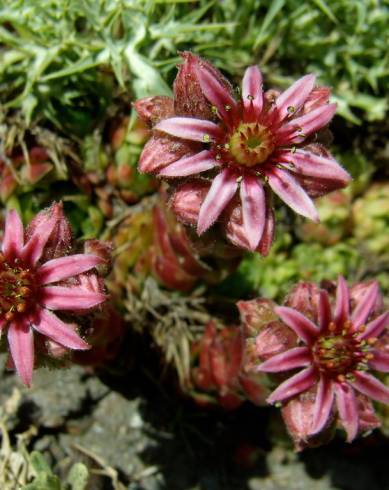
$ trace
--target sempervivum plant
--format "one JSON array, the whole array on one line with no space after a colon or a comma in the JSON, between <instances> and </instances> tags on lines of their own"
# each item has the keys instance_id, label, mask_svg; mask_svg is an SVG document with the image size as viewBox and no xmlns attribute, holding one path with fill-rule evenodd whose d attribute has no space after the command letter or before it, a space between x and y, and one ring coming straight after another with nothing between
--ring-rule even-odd
<instances>
[{"instance_id":1,"label":"sempervivum plant","mask_svg":"<svg viewBox=\"0 0 389 490\"><path fill-rule=\"evenodd\" d=\"M335 422L339 423L347 432L347 439L350 443L358 434L381 425L375 415L371 400L389 404L389 389L373 375L371 371L389 372L388 336L386 328L389 322L389 311L382 313L382 300L377 282L360 283L349 289L343 277L339 277L333 300L327 290L319 288L312 283L300 283L287 299L287 306L273 306L269 317L251 345L250 356L252 370L269 373L290 373L268 398L268 403L279 403L283 405L283 415L289 430L295 440L297 449L318 441ZM256 315L263 318L265 313L256 307ZM243 317L243 321L249 324L253 320ZM335 286L329 285L332 293Z\"/></svg>"},{"instance_id":2,"label":"sempervivum plant","mask_svg":"<svg viewBox=\"0 0 389 490\"><path fill-rule=\"evenodd\" d=\"M48 343L47 349L50 353L50 342L68 349L88 349L89 345L77 334L77 324L64 322L54 311L82 314L105 301L106 297L100 280L96 274L84 274L105 261L95 254L78 254L68 255L71 245L71 237L69 225L63 213L61 204L54 203L51 207L40 212L31 222L25 231L19 216L15 210L10 210L7 215L0 256L0 329L7 332L11 360L24 384L30 385L34 366L34 338L38 347L42 345L42 339L47 339ZM91 280L98 285L92 289L85 284Z\"/></svg>"},{"instance_id":3,"label":"sempervivum plant","mask_svg":"<svg viewBox=\"0 0 389 490\"><path fill-rule=\"evenodd\" d=\"M266 386L266 376L261 373L247 373L241 370L241 366L244 352L243 350L242 333L238 327L219 326L215 321L209 321L200 340L192 343L192 362L194 366L191 371L191 388L189 392L198 405L207 405L218 404L225 409L230 410L237 408L247 399L258 405L264 405L268 390Z\"/></svg>"},{"instance_id":4,"label":"sempervivum plant","mask_svg":"<svg viewBox=\"0 0 389 490\"><path fill-rule=\"evenodd\" d=\"M166 97L142 99L135 104L140 116L153 125L153 136L142 153L139 165L142 172L152 173L169 180L191 177L183 185L176 188L171 200L172 208L182 220L197 225L197 232L200 236L218 220L222 220L226 235L237 246L266 254L273 239L274 221L270 190L276 194L296 212L315 221L319 218L311 197L318 197L348 184L350 177L322 145L315 141L316 133L328 124L335 112L337 105L328 103L330 92L328 88L315 86L315 76L311 74L301 78L283 93L272 90L264 92L262 88L262 75L256 66L248 67L243 78L241 95L237 100L230 84L211 64L190 53L183 53L184 62L181 66L174 87L174 101Z\"/></svg>"}]
</instances>

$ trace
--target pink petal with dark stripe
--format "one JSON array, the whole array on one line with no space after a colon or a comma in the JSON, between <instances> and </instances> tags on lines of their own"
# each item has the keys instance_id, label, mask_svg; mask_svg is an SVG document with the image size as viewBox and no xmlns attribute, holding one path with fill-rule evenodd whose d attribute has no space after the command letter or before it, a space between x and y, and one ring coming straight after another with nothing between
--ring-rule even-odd
<instances>
[{"instance_id":1,"label":"pink petal with dark stripe","mask_svg":"<svg viewBox=\"0 0 389 490\"><path fill-rule=\"evenodd\" d=\"M229 92L210 71L202 69L200 65L196 70L197 75L202 91L211 104L216 107L220 118L225 122L229 123L237 111L237 104L236 102Z\"/></svg>"},{"instance_id":2,"label":"pink petal with dark stripe","mask_svg":"<svg viewBox=\"0 0 389 490\"><path fill-rule=\"evenodd\" d=\"M250 175L247 175L243 177L240 188L240 195L242 204L243 222L244 232L249 244L250 250L254 251L257 247L262 237L265 225L266 207L265 193L262 185L258 178Z\"/></svg>"},{"instance_id":3,"label":"pink petal with dark stripe","mask_svg":"<svg viewBox=\"0 0 389 490\"><path fill-rule=\"evenodd\" d=\"M202 146L197 143L177 139L165 134L158 133L158 134L152 136L144 147L139 160L138 167L140 172L145 173L156 173L162 168L177 160L192 154L199 150L195 147Z\"/></svg>"},{"instance_id":4,"label":"pink petal with dark stripe","mask_svg":"<svg viewBox=\"0 0 389 490\"><path fill-rule=\"evenodd\" d=\"M297 213L310 219L317 222L319 221L319 216L312 200L289 171L274 167L271 171L267 172L268 181L270 186L275 193L288 205Z\"/></svg>"},{"instance_id":5,"label":"pink petal with dark stripe","mask_svg":"<svg viewBox=\"0 0 389 490\"><path fill-rule=\"evenodd\" d=\"M350 182L351 176L337 163L335 159L317 155L311 152L303 150L297 150L294 152L290 151L281 153L280 158L284 157L286 162L291 162L293 165L292 171L305 176L314 177L336 181L341 185L344 186Z\"/></svg>"},{"instance_id":6,"label":"pink petal with dark stripe","mask_svg":"<svg viewBox=\"0 0 389 490\"><path fill-rule=\"evenodd\" d=\"M45 219L38 224L35 228L33 233L23 248L21 254L24 260L28 262L32 267L39 260L48 241L53 231L58 219L57 213L53 213L49 218Z\"/></svg>"},{"instance_id":7,"label":"pink petal with dark stripe","mask_svg":"<svg viewBox=\"0 0 389 490\"><path fill-rule=\"evenodd\" d=\"M23 225L19 216L16 210L12 209L7 212L4 230L4 235L2 243L2 251L6 257L13 256L11 255L18 256L23 248L24 240L24 234Z\"/></svg>"},{"instance_id":8,"label":"pink petal with dark stripe","mask_svg":"<svg viewBox=\"0 0 389 490\"><path fill-rule=\"evenodd\" d=\"M374 355L373 359L369 361L369 366L373 369L377 371L385 372L385 373L389 372L389 353L381 351L377 349L370 352Z\"/></svg>"},{"instance_id":9,"label":"pink petal with dark stripe","mask_svg":"<svg viewBox=\"0 0 389 490\"><path fill-rule=\"evenodd\" d=\"M182 177L197 174L211 169L217 165L217 162L212 155L210 151L205 150L201 152L191 156L182 158L170 164L157 173L158 175L166 177Z\"/></svg>"},{"instance_id":10,"label":"pink petal with dark stripe","mask_svg":"<svg viewBox=\"0 0 389 490\"><path fill-rule=\"evenodd\" d=\"M342 276L339 276L338 279L335 308L334 311L334 321L337 323L342 323L348 319L349 315L349 305L350 301L349 290L347 284L345 280Z\"/></svg>"},{"instance_id":11,"label":"pink petal with dark stripe","mask_svg":"<svg viewBox=\"0 0 389 490\"><path fill-rule=\"evenodd\" d=\"M65 323L56 316L47 310L41 309L38 314L37 322L33 324L33 328L43 335L63 346L72 349L86 350L91 347L76 333L76 325L70 325Z\"/></svg>"},{"instance_id":12,"label":"pink petal with dark stripe","mask_svg":"<svg viewBox=\"0 0 389 490\"><path fill-rule=\"evenodd\" d=\"M331 321L331 307L329 297L327 291L321 290L319 293L319 300L318 309L319 323L320 331L324 329L328 326Z\"/></svg>"},{"instance_id":13,"label":"pink petal with dark stripe","mask_svg":"<svg viewBox=\"0 0 389 490\"><path fill-rule=\"evenodd\" d=\"M355 381L349 383L353 386L354 390L355 389L372 399L389 405L389 388L373 376L369 374L358 371L353 373Z\"/></svg>"},{"instance_id":14,"label":"pink petal with dark stripe","mask_svg":"<svg viewBox=\"0 0 389 490\"><path fill-rule=\"evenodd\" d=\"M279 372L297 368L307 366L312 362L312 356L308 348L304 347L296 347L276 355L272 357L263 363L256 367L256 370L266 372Z\"/></svg>"},{"instance_id":15,"label":"pink petal with dark stripe","mask_svg":"<svg viewBox=\"0 0 389 490\"><path fill-rule=\"evenodd\" d=\"M278 401L282 401L292 397L298 394L307 390L313 386L317 380L317 376L314 368L310 366L302 371L293 376L285 381L275 390L272 393L267 400L268 404L272 404Z\"/></svg>"},{"instance_id":16,"label":"pink petal with dark stripe","mask_svg":"<svg viewBox=\"0 0 389 490\"><path fill-rule=\"evenodd\" d=\"M356 329L365 323L371 312L376 302L379 295L379 287L377 282L373 282L366 291L364 295L358 302L354 310L351 315L351 319L353 324L354 329Z\"/></svg>"},{"instance_id":17,"label":"pink petal with dark stripe","mask_svg":"<svg viewBox=\"0 0 389 490\"><path fill-rule=\"evenodd\" d=\"M323 430L329 421L334 401L334 397L335 393L334 388L332 381L328 380L321 376L318 384L318 388L316 396L313 416L312 429L312 434L315 434Z\"/></svg>"},{"instance_id":18,"label":"pink petal with dark stripe","mask_svg":"<svg viewBox=\"0 0 389 490\"><path fill-rule=\"evenodd\" d=\"M367 324L365 331L358 335L358 339L363 340L372 337L376 338L379 337L389 323L389 311L384 313L378 317Z\"/></svg>"},{"instance_id":19,"label":"pink petal with dark stripe","mask_svg":"<svg viewBox=\"0 0 389 490\"><path fill-rule=\"evenodd\" d=\"M244 122L252 122L257 121L262 111L263 103L262 74L257 66L251 66L246 69L242 83L242 99L244 107L244 112L243 116Z\"/></svg>"},{"instance_id":20,"label":"pink petal with dark stripe","mask_svg":"<svg viewBox=\"0 0 389 490\"><path fill-rule=\"evenodd\" d=\"M262 237L258 246L257 251L264 256L268 255L269 252L274 239L275 229L275 216L273 208L271 202L270 198L268 196L268 192L265 191L266 195L266 208L265 225Z\"/></svg>"},{"instance_id":21,"label":"pink petal with dark stripe","mask_svg":"<svg viewBox=\"0 0 389 490\"><path fill-rule=\"evenodd\" d=\"M37 271L37 279L41 285L60 281L87 271L100 264L103 263L103 259L95 255L87 254L76 254L51 260L43 264Z\"/></svg>"},{"instance_id":22,"label":"pink petal with dark stripe","mask_svg":"<svg viewBox=\"0 0 389 490\"><path fill-rule=\"evenodd\" d=\"M204 142L214 141L223 136L223 133L218 125L210 121L186 117L175 117L163 120L156 125L154 129L158 130L177 137L193 141Z\"/></svg>"},{"instance_id":23,"label":"pink petal with dark stripe","mask_svg":"<svg viewBox=\"0 0 389 490\"><path fill-rule=\"evenodd\" d=\"M282 127L277 133L277 140L278 144L297 143L301 143L312 133L317 131L327 125L335 114L337 108L336 104L329 104L317 108L310 112L302 116L296 118L284 125Z\"/></svg>"},{"instance_id":24,"label":"pink petal with dark stripe","mask_svg":"<svg viewBox=\"0 0 389 490\"><path fill-rule=\"evenodd\" d=\"M70 310L87 309L95 306L105 301L106 297L104 294L86 290L79 287L48 286L48 287L41 288L41 299L40 303L47 308L53 310Z\"/></svg>"},{"instance_id":25,"label":"pink petal with dark stripe","mask_svg":"<svg viewBox=\"0 0 389 490\"><path fill-rule=\"evenodd\" d=\"M319 331L315 324L301 313L293 308L280 306L274 308L275 313L281 318L283 322L293 329L300 339L304 341L306 344L310 344L317 338Z\"/></svg>"},{"instance_id":26,"label":"pink petal with dark stripe","mask_svg":"<svg viewBox=\"0 0 389 490\"><path fill-rule=\"evenodd\" d=\"M228 169L225 169L216 176L213 181L209 191L200 209L197 227L197 232L200 236L203 233L215 222L234 195L238 186L236 174Z\"/></svg>"},{"instance_id":27,"label":"pink petal with dark stripe","mask_svg":"<svg viewBox=\"0 0 389 490\"><path fill-rule=\"evenodd\" d=\"M335 383L336 398L336 402L341 422L347 434L347 442L352 442L357 435L359 427L359 420L356 397L353 389L347 383Z\"/></svg>"},{"instance_id":28,"label":"pink petal with dark stripe","mask_svg":"<svg viewBox=\"0 0 389 490\"><path fill-rule=\"evenodd\" d=\"M314 86L315 80L315 75L309 74L299 79L285 91L279 95L275 102L274 112L276 112L276 120L279 122L283 121L286 117L292 113L297 112L302 106L308 97Z\"/></svg>"},{"instance_id":29,"label":"pink petal with dark stripe","mask_svg":"<svg viewBox=\"0 0 389 490\"><path fill-rule=\"evenodd\" d=\"M27 322L19 323L14 321L10 323L8 334L8 339L11 356L17 372L23 383L30 388L34 363L34 347L33 334L29 324Z\"/></svg>"}]
</instances>

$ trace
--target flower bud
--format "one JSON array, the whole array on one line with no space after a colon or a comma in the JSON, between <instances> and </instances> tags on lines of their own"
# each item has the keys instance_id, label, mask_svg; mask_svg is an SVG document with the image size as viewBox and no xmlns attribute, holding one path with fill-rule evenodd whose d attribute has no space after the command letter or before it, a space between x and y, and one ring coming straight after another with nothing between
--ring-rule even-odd
<instances>
[{"instance_id":1,"label":"flower bud","mask_svg":"<svg viewBox=\"0 0 389 490\"><path fill-rule=\"evenodd\" d=\"M138 100L133 103L133 106L137 112L140 118L144 121L151 127L157 124L160 120L168 118L174 116L174 106L173 99L169 97L165 96L154 96L152 97L146 97Z\"/></svg>"}]
</instances>

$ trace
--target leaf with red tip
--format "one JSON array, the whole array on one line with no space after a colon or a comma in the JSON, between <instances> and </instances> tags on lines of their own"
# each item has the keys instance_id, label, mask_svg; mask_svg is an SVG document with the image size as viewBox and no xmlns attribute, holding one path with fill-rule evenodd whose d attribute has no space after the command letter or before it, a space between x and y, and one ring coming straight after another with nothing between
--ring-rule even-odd
<instances>
[{"instance_id":1,"label":"leaf with red tip","mask_svg":"<svg viewBox=\"0 0 389 490\"><path fill-rule=\"evenodd\" d=\"M360 372L359 371L353 373L355 380L350 383L353 387L361 393L376 401L383 402L381 403L389 404L389 388L373 376L369 374Z\"/></svg>"},{"instance_id":2,"label":"leaf with red tip","mask_svg":"<svg viewBox=\"0 0 389 490\"><path fill-rule=\"evenodd\" d=\"M319 221L319 216L312 200L289 171L275 167L268 171L267 174L269 184L273 191L288 205L297 213L310 219L317 222Z\"/></svg>"},{"instance_id":3,"label":"leaf with red tip","mask_svg":"<svg viewBox=\"0 0 389 490\"><path fill-rule=\"evenodd\" d=\"M251 250L253 251L257 248L263 234L265 225L266 209L266 204L265 193L262 185L258 178L250 175L247 175L243 177L240 188L240 195L242 204L243 222L244 231Z\"/></svg>"},{"instance_id":4,"label":"leaf with red tip","mask_svg":"<svg viewBox=\"0 0 389 490\"><path fill-rule=\"evenodd\" d=\"M293 308L285 307L275 307L274 310L284 323L294 330L294 331L299 337L302 340L307 344L311 344L318 336L319 330L314 323L313 323L306 317L301 313Z\"/></svg>"},{"instance_id":5,"label":"leaf with red tip","mask_svg":"<svg viewBox=\"0 0 389 490\"><path fill-rule=\"evenodd\" d=\"M50 260L42 265L37 272L37 278L40 284L43 285L63 280L87 271L104 262L103 259L95 255L87 254L77 254Z\"/></svg>"},{"instance_id":6,"label":"leaf with red tip","mask_svg":"<svg viewBox=\"0 0 389 490\"><path fill-rule=\"evenodd\" d=\"M76 333L76 325L70 325L65 323L56 316L47 310L41 308L38 314L36 322L33 324L33 328L43 335L63 346L71 349L86 350L91 347Z\"/></svg>"},{"instance_id":7,"label":"leaf with red tip","mask_svg":"<svg viewBox=\"0 0 389 490\"><path fill-rule=\"evenodd\" d=\"M354 391L347 383L335 383L336 401L338 411L341 422L347 434L347 442L352 442L358 433L359 425L359 419L357 407L357 403Z\"/></svg>"},{"instance_id":8,"label":"leaf with red tip","mask_svg":"<svg viewBox=\"0 0 389 490\"><path fill-rule=\"evenodd\" d=\"M379 295L379 287L377 282L373 282L365 292L364 296L359 300L351 316L352 321L354 329L356 329L365 323L371 312L376 302Z\"/></svg>"},{"instance_id":9,"label":"leaf with red tip","mask_svg":"<svg viewBox=\"0 0 389 490\"><path fill-rule=\"evenodd\" d=\"M334 388L332 381L328 380L321 376L319 381L314 410L312 426L312 434L316 434L325 428L330 418L331 412L333 406L335 393Z\"/></svg>"},{"instance_id":10,"label":"leaf with red tip","mask_svg":"<svg viewBox=\"0 0 389 490\"><path fill-rule=\"evenodd\" d=\"M204 150L204 151L197 153L193 155L182 158L168 165L158 172L158 176L169 177L181 177L188 176L200 173L211 169L217 165L217 162L210 151Z\"/></svg>"},{"instance_id":11,"label":"leaf with red tip","mask_svg":"<svg viewBox=\"0 0 389 490\"><path fill-rule=\"evenodd\" d=\"M18 322L14 321L10 323L8 334L8 340L11 354L16 370L22 381L26 386L30 387L31 383L34 364L34 347L33 334L29 324L26 322Z\"/></svg>"},{"instance_id":12,"label":"leaf with red tip","mask_svg":"<svg viewBox=\"0 0 389 490\"><path fill-rule=\"evenodd\" d=\"M200 209L197 227L197 232L200 236L203 233L215 222L234 195L238 186L236 174L229 169L225 169L217 175L214 179L207 195Z\"/></svg>"},{"instance_id":13,"label":"leaf with red tip","mask_svg":"<svg viewBox=\"0 0 389 490\"><path fill-rule=\"evenodd\" d=\"M251 66L246 69L242 83L242 98L244 109L244 113L243 118L245 122L253 122L258 119L261 113L263 105L262 75L257 66Z\"/></svg>"},{"instance_id":14,"label":"leaf with red tip","mask_svg":"<svg viewBox=\"0 0 389 490\"><path fill-rule=\"evenodd\" d=\"M307 347L296 347L276 355L272 357L263 363L256 367L256 370L260 371L269 372L273 372L275 373L310 365L312 361L312 355Z\"/></svg>"},{"instance_id":15,"label":"leaf with red tip","mask_svg":"<svg viewBox=\"0 0 389 490\"><path fill-rule=\"evenodd\" d=\"M16 210L12 209L7 212L5 225L4 234L2 245L2 251L6 257L19 256L24 244L24 232L23 225L19 216Z\"/></svg>"},{"instance_id":16,"label":"leaf with red tip","mask_svg":"<svg viewBox=\"0 0 389 490\"><path fill-rule=\"evenodd\" d=\"M350 297L348 288L347 283L343 277L339 275L338 280L336 295L336 300L334 312L334 319L335 323L340 324L344 322L348 319L349 315L349 309Z\"/></svg>"},{"instance_id":17,"label":"leaf with red tip","mask_svg":"<svg viewBox=\"0 0 389 490\"><path fill-rule=\"evenodd\" d=\"M317 376L314 368L310 366L285 381L268 397L267 401L270 405L278 401L283 401L296 395L307 390L313 386L317 380Z\"/></svg>"},{"instance_id":18,"label":"leaf with red tip","mask_svg":"<svg viewBox=\"0 0 389 490\"><path fill-rule=\"evenodd\" d=\"M50 286L41 288L41 299L40 303L47 308L53 310L68 310L89 309L105 301L106 297L104 294L92 291L88 291L80 287L71 287Z\"/></svg>"},{"instance_id":19,"label":"leaf with red tip","mask_svg":"<svg viewBox=\"0 0 389 490\"><path fill-rule=\"evenodd\" d=\"M223 133L220 127L216 124L210 121L186 117L175 117L163 120L156 125L154 129L171 135L179 138L206 143L211 141L213 142L217 139L222 137Z\"/></svg>"},{"instance_id":20,"label":"leaf with red tip","mask_svg":"<svg viewBox=\"0 0 389 490\"><path fill-rule=\"evenodd\" d=\"M282 93L278 97L275 102L275 106L272 112L274 112L276 116L276 121L279 122L283 121L287 116L296 112L300 109L308 97L314 87L316 77L312 74L308 74L298 80Z\"/></svg>"}]
</instances>

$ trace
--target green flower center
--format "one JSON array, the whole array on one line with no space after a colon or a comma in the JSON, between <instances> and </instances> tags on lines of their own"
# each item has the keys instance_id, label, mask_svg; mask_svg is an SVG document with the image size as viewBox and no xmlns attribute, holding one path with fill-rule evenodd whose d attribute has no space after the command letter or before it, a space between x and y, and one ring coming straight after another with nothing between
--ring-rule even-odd
<instances>
[{"instance_id":1,"label":"green flower center","mask_svg":"<svg viewBox=\"0 0 389 490\"><path fill-rule=\"evenodd\" d=\"M274 145L272 135L267 128L257 123L241 123L229 139L228 146L230 153L238 164L250 167L263 163L267 159L274 149Z\"/></svg>"}]
</instances>

